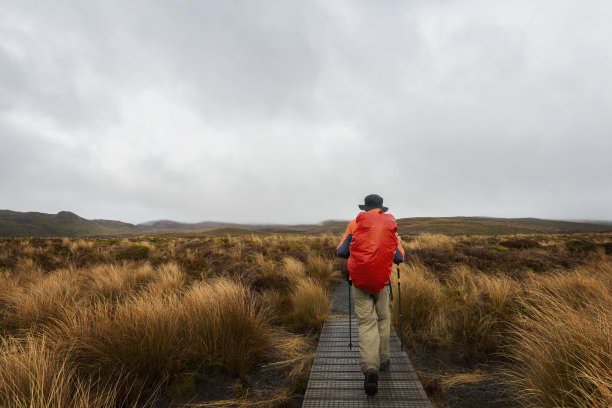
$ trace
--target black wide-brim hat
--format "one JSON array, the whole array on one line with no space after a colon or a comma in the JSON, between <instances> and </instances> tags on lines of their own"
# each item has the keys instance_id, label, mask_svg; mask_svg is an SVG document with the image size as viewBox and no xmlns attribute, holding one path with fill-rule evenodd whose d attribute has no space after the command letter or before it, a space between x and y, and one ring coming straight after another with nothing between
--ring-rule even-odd
<instances>
[{"instance_id":1,"label":"black wide-brim hat","mask_svg":"<svg viewBox=\"0 0 612 408\"><path fill-rule=\"evenodd\" d=\"M368 211L376 208L380 209L384 212L388 211L388 207L383 206L383 198L376 194L370 194L364 198L364 204L359 206L360 210Z\"/></svg>"}]
</instances>

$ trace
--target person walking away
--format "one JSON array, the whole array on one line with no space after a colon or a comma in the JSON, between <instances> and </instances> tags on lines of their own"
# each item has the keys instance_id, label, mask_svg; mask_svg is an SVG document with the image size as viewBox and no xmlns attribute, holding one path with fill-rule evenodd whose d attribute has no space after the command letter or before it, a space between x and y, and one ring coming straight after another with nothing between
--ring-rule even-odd
<instances>
[{"instance_id":1,"label":"person walking away","mask_svg":"<svg viewBox=\"0 0 612 408\"><path fill-rule=\"evenodd\" d=\"M358 327L361 363L361 368L364 375L364 390L369 395L375 395L378 390L378 370L388 370L390 362L390 306L389 302L390 284L390 276L394 263L398 265L404 261L404 252L393 215L386 213L388 208L383 206L383 198L376 194L365 196L364 204L358 206L362 210L355 219L350 222L337 249L337 256L348 259L349 280L352 281L352 288Z\"/></svg>"}]
</instances>

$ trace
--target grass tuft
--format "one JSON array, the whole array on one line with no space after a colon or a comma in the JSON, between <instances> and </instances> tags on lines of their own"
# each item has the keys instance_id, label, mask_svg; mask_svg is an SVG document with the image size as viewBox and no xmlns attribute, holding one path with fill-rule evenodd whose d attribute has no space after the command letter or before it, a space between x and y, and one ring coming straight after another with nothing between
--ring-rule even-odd
<instances>
[{"instance_id":1,"label":"grass tuft","mask_svg":"<svg viewBox=\"0 0 612 408\"><path fill-rule=\"evenodd\" d=\"M508 354L517 364L517 369L511 371L515 386L524 392L523 402L526 406L577 407L608 407L612 401L612 377L609 372L612 365L612 332L609 320L609 315L612 305L591 305L577 310L570 305L551 296L545 307L533 309L528 319L516 326Z\"/></svg>"},{"instance_id":2,"label":"grass tuft","mask_svg":"<svg viewBox=\"0 0 612 408\"><path fill-rule=\"evenodd\" d=\"M329 294L316 280L306 277L298 280L290 295L292 308L292 312L290 316L290 320L293 326L299 329L309 329L321 327L329 313Z\"/></svg>"},{"instance_id":3,"label":"grass tuft","mask_svg":"<svg viewBox=\"0 0 612 408\"><path fill-rule=\"evenodd\" d=\"M11 408L30 408L35 407L58 408L104 408L112 406L135 406L122 399L119 391L124 380L121 375L105 380L101 378L89 377L84 378L79 377L74 369L70 367L68 359L65 355L58 354L47 347L47 341L45 337L37 338L28 336L21 339L2 339L0 343L0 406ZM149 402L138 406L150 406Z\"/></svg>"},{"instance_id":4,"label":"grass tuft","mask_svg":"<svg viewBox=\"0 0 612 408\"><path fill-rule=\"evenodd\" d=\"M185 295L181 306L182 320L185 327L189 353L192 359L203 361L207 366L217 368L226 373L233 375L244 375L254 363L270 355L273 332L270 324L271 318L262 299L242 284L225 279L220 279L209 283L200 283L191 288Z\"/></svg>"},{"instance_id":5,"label":"grass tuft","mask_svg":"<svg viewBox=\"0 0 612 408\"><path fill-rule=\"evenodd\" d=\"M427 340L436 342L444 325L444 297L436 279L427 268L420 264L408 264L400 268L401 280L400 284L401 292L403 331L402 335L407 344L412 344L418 340ZM395 295L392 305L393 320L399 322L399 297ZM396 275L392 273L392 281L395 280ZM397 281L392 283L397 288ZM395 327L399 330L399 324Z\"/></svg>"}]
</instances>

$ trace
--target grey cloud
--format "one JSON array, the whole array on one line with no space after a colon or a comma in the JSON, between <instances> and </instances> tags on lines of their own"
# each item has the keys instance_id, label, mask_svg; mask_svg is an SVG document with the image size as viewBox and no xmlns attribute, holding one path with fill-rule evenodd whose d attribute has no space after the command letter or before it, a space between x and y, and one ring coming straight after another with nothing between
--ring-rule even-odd
<instances>
[{"instance_id":1,"label":"grey cloud","mask_svg":"<svg viewBox=\"0 0 612 408\"><path fill-rule=\"evenodd\" d=\"M0 207L42 211L71 210L92 218L113 218L131 221L166 218L189 221L306 222L352 217L365 194L380 192L396 216L447 215L535 216L561 218L612 218L610 173L612 86L612 54L607 43L611 7L608 2L488 2L482 1L408 2L186 1L81 2L65 0L51 3L38 1L0 2L0 183L7 194L0 199Z\"/></svg>"}]
</instances>

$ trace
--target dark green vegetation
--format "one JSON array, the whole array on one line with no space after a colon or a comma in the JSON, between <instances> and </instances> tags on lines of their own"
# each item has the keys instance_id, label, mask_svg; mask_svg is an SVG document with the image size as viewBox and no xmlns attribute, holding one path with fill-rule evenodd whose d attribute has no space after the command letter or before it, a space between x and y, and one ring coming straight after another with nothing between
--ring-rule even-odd
<instances>
[{"instance_id":1,"label":"dark green vegetation","mask_svg":"<svg viewBox=\"0 0 612 408\"><path fill-rule=\"evenodd\" d=\"M343 234L348 221L328 221L315 225L254 225L208 222L190 224L164 220L135 225L118 221L98 220L87 220L69 212L64 211L57 214L28 213L0 210L0 237L71 237L154 234L175 233L195 234L208 236L247 235L256 234L263 235L286 234L306 235ZM565 233L592 233L612 231L612 224L601 222L576 222L547 220L532 218L519 218L513 219L481 217L416 217L397 219L398 231L402 236L410 236L425 233L443 234L452 236L459 235L491 235Z\"/></svg>"}]
</instances>

